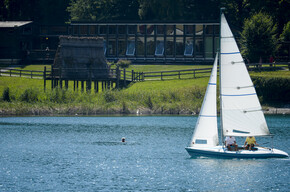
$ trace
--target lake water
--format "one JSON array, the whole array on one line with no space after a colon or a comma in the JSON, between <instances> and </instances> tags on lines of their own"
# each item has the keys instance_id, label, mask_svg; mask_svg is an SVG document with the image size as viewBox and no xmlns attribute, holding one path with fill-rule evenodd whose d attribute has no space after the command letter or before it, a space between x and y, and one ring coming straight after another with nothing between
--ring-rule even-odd
<instances>
[{"instance_id":1,"label":"lake water","mask_svg":"<svg viewBox=\"0 0 290 192\"><path fill-rule=\"evenodd\" d=\"M184 149L190 140L197 117L191 116L143 116L139 117L0 117L0 191L80 191L218 191L289 191L290 185L290 163L289 159L226 159L202 158L191 158ZM266 116L270 131L274 134L274 147L290 153L290 116ZM259 144L268 142L268 138L256 138ZM122 137L126 137L126 143L120 143Z\"/></svg>"}]
</instances>

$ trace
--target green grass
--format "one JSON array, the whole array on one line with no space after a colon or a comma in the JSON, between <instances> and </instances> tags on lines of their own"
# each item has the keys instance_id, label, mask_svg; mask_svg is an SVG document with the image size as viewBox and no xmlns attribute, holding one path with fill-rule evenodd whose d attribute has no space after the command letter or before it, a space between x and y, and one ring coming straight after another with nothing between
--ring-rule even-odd
<instances>
[{"instance_id":1,"label":"green grass","mask_svg":"<svg viewBox=\"0 0 290 192\"><path fill-rule=\"evenodd\" d=\"M16 69L28 70L37 71L44 71L44 68L45 66L47 71L51 70L51 65L27 65L29 66L17 67Z\"/></svg>"},{"instance_id":2,"label":"green grass","mask_svg":"<svg viewBox=\"0 0 290 192\"><path fill-rule=\"evenodd\" d=\"M199 111L208 81L209 77L209 73L203 77L192 79L153 81L148 81L132 83L128 88L120 90L113 90L96 93L92 89L90 93L81 92L80 83L78 91L73 91L73 82L69 82L69 86L68 90L62 89L57 89L51 90L51 83L47 80L46 92L43 91L43 80L39 79L34 79L15 77L0 77L0 114L22 115L25 114L40 114L44 115L51 114L95 114L118 113L135 113L137 109L149 110L154 113L172 113L176 114L181 113L193 113ZM170 65L166 66L160 65L156 66L152 65L136 65L130 66L129 70L144 71L168 71L210 67L208 66L190 66L186 65L178 66ZM251 72L251 77L264 76L289 78L289 71L272 71L268 72ZM7 102L3 101L3 92L6 87L9 87L11 102ZM43 66L35 65L22 68L28 70L43 70Z\"/></svg>"},{"instance_id":3,"label":"green grass","mask_svg":"<svg viewBox=\"0 0 290 192\"><path fill-rule=\"evenodd\" d=\"M46 93L43 92L43 80L31 79L16 77L0 77L0 93L3 93L4 88L9 86L11 102L0 101L1 105L0 110L2 113L14 115L29 114L93 114L116 113L135 113L137 109L148 109L157 113L172 113L176 114L182 112L187 113L198 112L203 95L205 91L205 87L208 79L206 78L182 80L156 81L139 82L131 84L129 88L116 91L107 91L96 93L92 90L91 93L83 93L79 90L74 93L71 82L68 90L55 89L52 91L48 83ZM37 99L34 98L36 94Z\"/></svg>"}]
</instances>

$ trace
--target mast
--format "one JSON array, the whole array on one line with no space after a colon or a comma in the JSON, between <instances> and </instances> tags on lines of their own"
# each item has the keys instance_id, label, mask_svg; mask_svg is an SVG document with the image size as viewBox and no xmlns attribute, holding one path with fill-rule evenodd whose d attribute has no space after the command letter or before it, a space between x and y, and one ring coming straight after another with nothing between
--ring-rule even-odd
<instances>
[{"instance_id":1,"label":"mast","mask_svg":"<svg viewBox=\"0 0 290 192\"><path fill-rule=\"evenodd\" d=\"M223 126L222 109L222 97L221 80L221 37L222 39L221 34L221 17L223 13L223 11L226 9L223 7L221 8L220 9L220 32L219 37L220 35L219 42L219 90L220 106L220 129L221 141L221 145L222 147L224 142L223 130Z\"/></svg>"}]
</instances>

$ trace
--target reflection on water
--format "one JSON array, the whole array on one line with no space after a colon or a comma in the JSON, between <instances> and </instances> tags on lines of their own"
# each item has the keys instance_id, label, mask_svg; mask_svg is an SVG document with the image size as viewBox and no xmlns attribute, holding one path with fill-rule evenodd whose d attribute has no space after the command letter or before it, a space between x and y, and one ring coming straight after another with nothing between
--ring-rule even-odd
<instances>
[{"instance_id":1,"label":"reflection on water","mask_svg":"<svg viewBox=\"0 0 290 192\"><path fill-rule=\"evenodd\" d=\"M191 158L184 149L192 135L194 125L197 118L192 116L152 116L148 117L30 117L0 118L0 191L123 191L248 191L270 191L275 190L288 191L289 185L289 159L248 159L243 160L237 159ZM280 116L268 116L267 119L270 131L276 135L274 140L276 147L289 153L289 139L290 117ZM260 143L267 142L267 138L258 138ZM126 143L121 142L121 137L126 137ZM241 143L245 140L241 139Z\"/></svg>"}]
</instances>

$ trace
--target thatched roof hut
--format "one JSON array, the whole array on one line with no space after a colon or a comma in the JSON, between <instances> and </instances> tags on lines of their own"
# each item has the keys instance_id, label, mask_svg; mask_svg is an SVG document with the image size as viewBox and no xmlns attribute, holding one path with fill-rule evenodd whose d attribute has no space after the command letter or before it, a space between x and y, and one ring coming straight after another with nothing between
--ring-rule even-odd
<instances>
[{"instance_id":1,"label":"thatched roof hut","mask_svg":"<svg viewBox=\"0 0 290 192\"><path fill-rule=\"evenodd\" d=\"M54 69L54 74L58 76L59 75L63 79L79 79L77 80L86 79L106 79L110 77L109 72L109 68L106 62L103 49L103 38L93 37L81 37L63 36L59 36L60 40L59 47L57 51L53 66L55 70Z\"/></svg>"}]
</instances>

